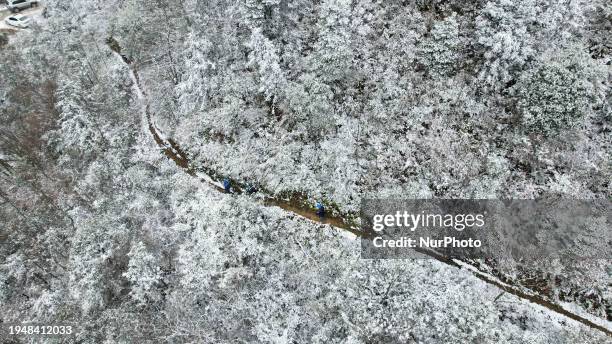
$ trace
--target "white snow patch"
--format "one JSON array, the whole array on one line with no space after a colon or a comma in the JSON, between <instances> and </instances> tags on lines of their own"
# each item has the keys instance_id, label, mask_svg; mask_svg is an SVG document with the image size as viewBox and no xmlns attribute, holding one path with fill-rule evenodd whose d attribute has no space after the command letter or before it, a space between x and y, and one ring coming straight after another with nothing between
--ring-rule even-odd
<instances>
[{"instance_id":1,"label":"white snow patch","mask_svg":"<svg viewBox=\"0 0 612 344\"><path fill-rule=\"evenodd\" d=\"M202 172L196 172L196 176L201 179L205 180L207 182L220 188L223 188L223 186L221 182L215 180L207 174L206 174Z\"/></svg>"},{"instance_id":2,"label":"white snow patch","mask_svg":"<svg viewBox=\"0 0 612 344\"><path fill-rule=\"evenodd\" d=\"M358 238L358 236L353 233L346 230L340 229L336 229L339 230L342 236L352 241L357 240Z\"/></svg>"},{"instance_id":3,"label":"white snow patch","mask_svg":"<svg viewBox=\"0 0 612 344\"><path fill-rule=\"evenodd\" d=\"M137 98L141 103L140 105L141 109L141 122L142 132L147 133L149 128L148 127L147 108L146 104L146 100L144 97L144 93L141 89L135 74L131 67L125 62L120 54L113 50L111 50L113 54L118 60L121 65L125 65L128 70L128 74L132 82L132 87L135 93Z\"/></svg>"}]
</instances>

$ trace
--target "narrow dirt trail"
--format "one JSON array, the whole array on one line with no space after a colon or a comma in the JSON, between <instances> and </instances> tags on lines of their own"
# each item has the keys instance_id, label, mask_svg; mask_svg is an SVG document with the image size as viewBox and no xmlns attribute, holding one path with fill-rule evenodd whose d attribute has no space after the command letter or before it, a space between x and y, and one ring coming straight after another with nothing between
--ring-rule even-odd
<instances>
[{"instance_id":1,"label":"narrow dirt trail","mask_svg":"<svg viewBox=\"0 0 612 344\"><path fill-rule=\"evenodd\" d=\"M220 180L224 177L213 170L194 167L187 155L174 140L164 137L154 124L151 115L145 92L141 85L137 70L134 69L133 61L121 53L121 48L118 42L111 37L106 41L109 47L129 68L137 95L144 101L143 118L146 122L147 128L165 156L190 175L199 179L220 192L226 192L213 180ZM443 256L432 250L416 249L415 250L449 266L470 271L474 276L488 284L492 285L507 293L541 306L551 311L576 321L591 328L602 332L612 338L612 331L608 327L605 320L601 319L601 325L592 319L572 312L538 294L526 292L515 286L506 283L493 276L478 270L477 268L465 262ZM338 216L327 216L321 220L314 210L302 205L304 200L286 200L267 196L264 200L264 205L271 206L276 206L319 224L326 224L351 233L357 238L366 238L368 234L361 231L350 221ZM233 181L235 193L242 194L238 181ZM198 173L204 173L208 178L199 178Z\"/></svg>"}]
</instances>

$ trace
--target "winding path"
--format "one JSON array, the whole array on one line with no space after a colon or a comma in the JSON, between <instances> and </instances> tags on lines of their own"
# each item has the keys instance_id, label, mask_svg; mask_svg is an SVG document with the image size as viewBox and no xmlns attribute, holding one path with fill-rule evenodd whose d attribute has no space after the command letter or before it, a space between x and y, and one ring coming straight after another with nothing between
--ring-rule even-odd
<instances>
[{"instance_id":1,"label":"winding path","mask_svg":"<svg viewBox=\"0 0 612 344\"><path fill-rule=\"evenodd\" d=\"M203 182L208 184L220 192L224 192L223 188L213 181L222 179L221 175L212 170L194 167L187 155L174 140L164 137L155 125L151 117L150 107L146 99L146 94L141 85L138 73L131 59L121 53L121 48L118 42L111 37L107 41L108 46L119 59L128 66L137 97L145 103L142 112L143 125L146 125L153 138L167 157L172 160L189 175L199 178ZM488 284L495 286L505 292L541 306L596 330L600 331L612 338L612 333L609 322L594 316L584 316L570 311L538 294L526 292L517 287L502 281L495 277L481 271L477 268L465 262L445 257L431 250L417 249L417 251L452 267L469 270L474 276ZM296 199L292 200L285 200L267 196L263 203L267 205L276 206L318 223L328 224L339 229L350 232L357 238L367 237L367 233L361 232L350 221L338 216L327 216L322 221L313 210L305 206L300 206L305 200ZM198 172L203 172L206 177L201 179ZM242 190L236 186L235 191L240 194ZM236 181L232 181L237 185Z\"/></svg>"}]
</instances>

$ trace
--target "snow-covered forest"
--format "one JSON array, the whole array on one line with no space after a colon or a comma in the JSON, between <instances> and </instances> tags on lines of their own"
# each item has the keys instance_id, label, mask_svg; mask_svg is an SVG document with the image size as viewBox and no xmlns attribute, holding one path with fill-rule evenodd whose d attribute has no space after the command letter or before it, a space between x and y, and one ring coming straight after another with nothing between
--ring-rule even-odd
<instances>
[{"instance_id":1,"label":"snow-covered forest","mask_svg":"<svg viewBox=\"0 0 612 344\"><path fill-rule=\"evenodd\" d=\"M0 313L0 343L31 343L33 337L7 334L6 324L75 324L73 336L46 338L43 342L96 343L609 343L612 338L612 265L609 260L477 261L449 262L442 259L362 260L359 240L342 225L353 222L364 198L525 199L553 196L568 199L609 199L612 194L612 3L608 0L321 0L207 0L45 0L44 9L28 29L0 32ZM329 210L330 223L318 222L311 209L318 200ZM232 184L233 193L221 193L223 178Z\"/></svg>"}]
</instances>

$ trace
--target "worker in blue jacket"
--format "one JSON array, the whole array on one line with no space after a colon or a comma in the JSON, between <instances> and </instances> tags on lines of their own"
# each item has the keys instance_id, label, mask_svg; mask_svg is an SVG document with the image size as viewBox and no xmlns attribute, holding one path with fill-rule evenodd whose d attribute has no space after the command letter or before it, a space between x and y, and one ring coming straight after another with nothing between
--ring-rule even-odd
<instances>
[{"instance_id":1,"label":"worker in blue jacket","mask_svg":"<svg viewBox=\"0 0 612 344\"><path fill-rule=\"evenodd\" d=\"M325 215L325 209L323 205L323 204L318 201L317 201L315 205L316 210L316 214L321 218L323 218Z\"/></svg>"},{"instance_id":2,"label":"worker in blue jacket","mask_svg":"<svg viewBox=\"0 0 612 344\"><path fill-rule=\"evenodd\" d=\"M229 179L227 178L226 177L223 181L223 187L226 193L230 193L231 191L231 183Z\"/></svg>"},{"instance_id":3,"label":"worker in blue jacket","mask_svg":"<svg viewBox=\"0 0 612 344\"><path fill-rule=\"evenodd\" d=\"M253 193L257 192L257 190L253 184L249 182L249 183L246 184L245 190L248 195L252 195Z\"/></svg>"}]
</instances>

